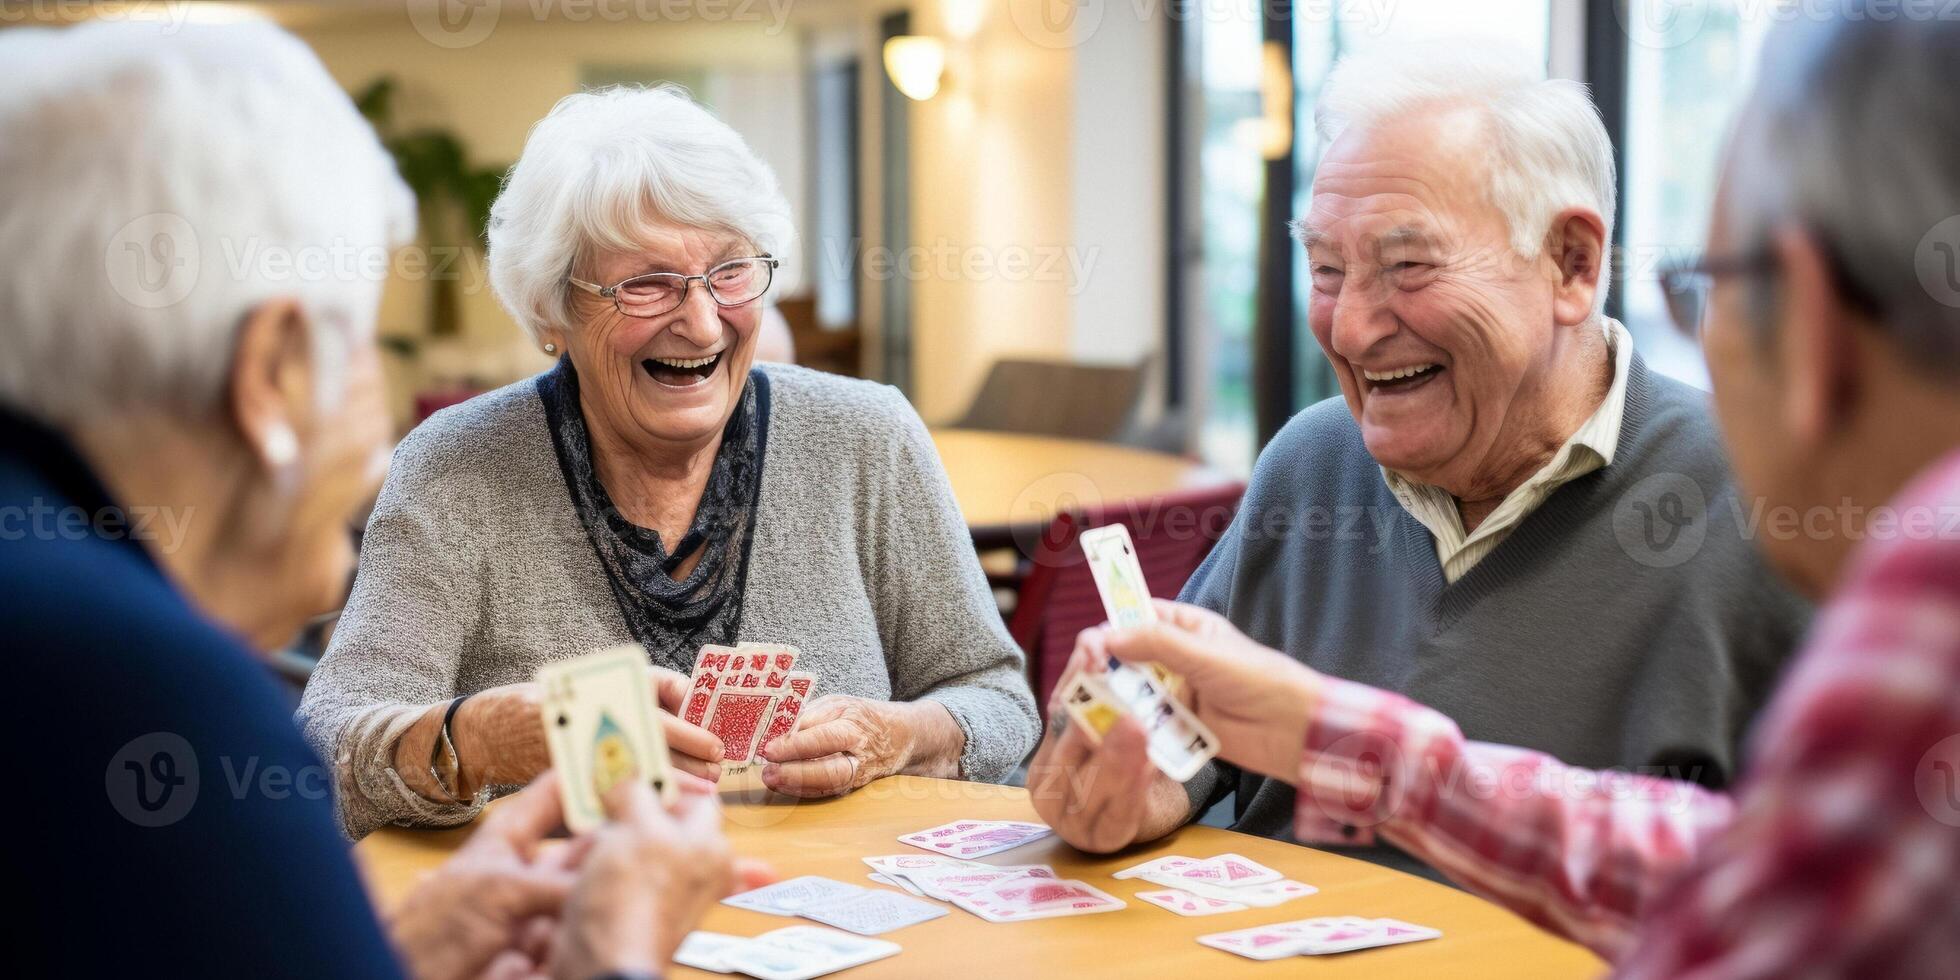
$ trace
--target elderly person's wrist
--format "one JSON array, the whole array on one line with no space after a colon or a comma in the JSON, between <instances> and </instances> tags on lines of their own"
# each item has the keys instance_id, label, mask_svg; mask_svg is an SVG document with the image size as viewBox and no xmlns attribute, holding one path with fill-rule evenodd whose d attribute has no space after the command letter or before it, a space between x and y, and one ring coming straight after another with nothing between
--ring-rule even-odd
<instances>
[{"instance_id":1,"label":"elderly person's wrist","mask_svg":"<svg viewBox=\"0 0 1960 980\"><path fill-rule=\"evenodd\" d=\"M545 768L540 688L535 683L518 683L491 689L472 697L459 708L451 725L452 736L461 763L458 784L459 796L472 797L486 786L526 784Z\"/></svg>"},{"instance_id":2,"label":"elderly person's wrist","mask_svg":"<svg viewBox=\"0 0 1960 980\"><path fill-rule=\"evenodd\" d=\"M893 702L892 707L898 710L898 720L904 731L906 750L899 771L905 774L957 779L965 746L965 735L948 708L936 700L923 699L911 702Z\"/></svg>"}]
</instances>

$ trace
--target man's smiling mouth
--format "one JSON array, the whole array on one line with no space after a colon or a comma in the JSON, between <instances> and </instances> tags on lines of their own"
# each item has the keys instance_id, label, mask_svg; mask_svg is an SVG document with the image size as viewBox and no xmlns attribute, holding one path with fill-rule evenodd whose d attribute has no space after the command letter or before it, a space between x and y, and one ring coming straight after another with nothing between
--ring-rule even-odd
<instances>
[{"instance_id":1,"label":"man's smiling mouth","mask_svg":"<svg viewBox=\"0 0 1960 980\"><path fill-rule=\"evenodd\" d=\"M704 382L713 375L726 351L702 358L662 358L652 357L642 360L641 366L652 379L661 384L673 387L690 387Z\"/></svg>"},{"instance_id":2,"label":"man's smiling mouth","mask_svg":"<svg viewBox=\"0 0 1960 980\"><path fill-rule=\"evenodd\" d=\"M1444 370L1440 364L1425 363L1378 371L1362 369L1360 373L1371 389L1378 391L1392 392L1421 386L1440 374Z\"/></svg>"}]
</instances>

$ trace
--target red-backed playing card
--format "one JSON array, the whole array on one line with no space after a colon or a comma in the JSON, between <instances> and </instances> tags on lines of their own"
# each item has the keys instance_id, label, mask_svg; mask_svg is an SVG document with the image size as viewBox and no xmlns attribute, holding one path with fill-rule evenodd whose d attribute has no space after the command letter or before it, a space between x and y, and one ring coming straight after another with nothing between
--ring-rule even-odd
<instances>
[{"instance_id":1,"label":"red-backed playing card","mask_svg":"<svg viewBox=\"0 0 1960 980\"><path fill-rule=\"evenodd\" d=\"M768 723L757 745L758 752L776 739L789 735L794 731L802 709L807 700L814 681L814 675L804 672L791 672L786 675L785 685L787 690L778 700Z\"/></svg>"},{"instance_id":2,"label":"red-backed playing card","mask_svg":"<svg viewBox=\"0 0 1960 980\"><path fill-rule=\"evenodd\" d=\"M723 767L730 769L740 769L752 761L760 733L777 699L776 695L758 692L744 692L725 686L716 694L703 727L720 739L723 746Z\"/></svg>"}]
</instances>

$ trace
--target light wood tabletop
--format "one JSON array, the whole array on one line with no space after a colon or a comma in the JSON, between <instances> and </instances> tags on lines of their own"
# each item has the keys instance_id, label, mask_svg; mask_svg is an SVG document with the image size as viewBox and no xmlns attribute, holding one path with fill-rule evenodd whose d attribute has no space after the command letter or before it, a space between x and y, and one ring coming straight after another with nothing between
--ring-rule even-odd
<instances>
[{"instance_id":1,"label":"light wood tabletop","mask_svg":"<svg viewBox=\"0 0 1960 980\"><path fill-rule=\"evenodd\" d=\"M1034 435L941 427L931 433L964 517L976 539L998 541L1024 531L1043 529L1060 511L1233 482L1230 475L1199 462L1174 455L1110 443Z\"/></svg>"},{"instance_id":2,"label":"light wood tabletop","mask_svg":"<svg viewBox=\"0 0 1960 980\"><path fill-rule=\"evenodd\" d=\"M954 907L944 916L880 936L904 947L899 955L842 973L850 978L1155 977L1311 976L1381 980L1398 977L1593 977L1603 972L1603 963L1581 947L1552 937L1493 904L1448 887L1337 854L1193 825L1145 848L1107 856L1082 854L1053 837L983 859L994 864L1051 863L1061 877L1083 879L1129 903L1116 912L1013 923L990 923ZM765 793L751 778L735 777L722 792L728 833L738 853L769 860L784 878L811 873L872 888L862 857L921 852L895 840L902 834L962 818L1038 820L1025 789L918 777L890 777L840 799L801 803ZM1277 906L1202 917L1184 917L1133 898L1157 887L1136 879L1113 880L1111 874L1147 858L1170 854L1207 857L1236 851L1321 891ZM1332 914L1395 918L1441 929L1442 939L1347 954L1256 962L1197 944L1197 935ZM422 873L438 865L468 834L465 828L445 831L382 830L359 843L354 850L380 905L391 908ZM746 937L807 921L716 905L699 928ZM671 976L712 976L677 966Z\"/></svg>"}]
</instances>

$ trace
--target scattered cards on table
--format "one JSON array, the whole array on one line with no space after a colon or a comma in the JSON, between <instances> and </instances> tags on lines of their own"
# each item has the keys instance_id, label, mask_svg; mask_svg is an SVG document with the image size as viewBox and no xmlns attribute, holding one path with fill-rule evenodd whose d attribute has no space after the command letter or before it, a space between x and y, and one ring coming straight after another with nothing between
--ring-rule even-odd
<instances>
[{"instance_id":1,"label":"scattered cards on table","mask_svg":"<svg viewBox=\"0 0 1960 980\"><path fill-rule=\"evenodd\" d=\"M945 856L904 854L864 858L877 873L927 897L947 901L989 922L1008 922L1113 911L1126 907L1125 902L1082 881L1059 879L1048 865L997 866Z\"/></svg>"},{"instance_id":2,"label":"scattered cards on table","mask_svg":"<svg viewBox=\"0 0 1960 980\"><path fill-rule=\"evenodd\" d=\"M1173 695L1178 680L1155 664L1143 669L1112 661L1107 675L1078 674L1063 691L1063 704L1071 719L1088 730L1092 739L1098 742L1124 714L1138 719L1148 736L1147 749L1150 760L1170 777L1181 782L1189 779L1218 752L1218 738ZM1118 627L1134 627L1156 622L1156 616L1129 533L1123 525L1115 524L1083 532L1079 539L1100 594L1109 623Z\"/></svg>"},{"instance_id":3,"label":"scattered cards on table","mask_svg":"<svg viewBox=\"0 0 1960 980\"><path fill-rule=\"evenodd\" d=\"M673 958L680 964L717 973L742 973L760 980L807 980L895 955L902 948L897 944L812 926L790 926L750 938L700 931L687 935Z\"/></svg>"},{"instance_id":4,"label":"scattered cards on table","mask_svg":"<svg viewBox=\"0 0 1960 980\"><path fill-rule=\"evenodd\" d=\"M1034 822L987 820L961 820L900 836L901 842L936 853L964 859L976 858L1015 848L1051 835L1053 831L1048 826Z\"/></svg>"},{"instance_id":5,"label":"scattered cards on table","mask_svg":"<svg viewBox=\"0 0 1960 980\"><path fill-rule=\"evenodd\" d=\"M559 772L561 797L567 828L579 834L600 826L606 820L601 799L614 786L628 778L648 779L664 803L673 803L676 790L669 772L670 761L654 697L650 660L642 647L630 643L542 667L535 676L543 691L541 713L553 768Z\"/></svg>"},{"instance_id":6,"label":"scattered cards on table","mask_svg":"<svg viewBox=\"0 0 1960 980\"><path fill-rule=\"evenodd\" d=\"M1197 916L1239 911L1252 907L1268 907L1316 893L1316 887L1286 878L1279 872L1232 852L1205 859L1174 855L1153 859L1115 873L1117 879L1138 879L1161 886L1163 890L1138 893L1137 898L1182 915Z\"/></svg>"},{"instance_id":7,"label":"scattered cards on table","mask_svg":"<svg viewBox=\"0 0 1960 980\"><path fill-rule=\"evenodd\" d=\"M870 889L819 876L811 875L786 880L725 898L722 902L731 906L780 916L798 916L863 935L876 935L947 915L947 909L899 893Z\"/></svg>"},{"instance_id":8,"label":"scattered cards on table","mask_svg":"<svg viewBox=\"0 0 1960 980\"><path fill-rule=\"evenodd\" d=\"M705 645L698 652L681 718L718 736L724 748L723 769L736 772L755 762L762 748L775 739L794 732L802 709L809 699L816 678L810 672L793 670L800 653L794 646L766 643L743 643L735 647Z\"/></svg>"},{"instance_id":9,"label":"scattered cards on table","mask_svg":"<svg viewBox=\"0 0 1960 980\"><path fill-rule=\"evenodd\" d=\"M1319 955L1340 953L1440 938L1443 933L1434 929L1392 919L1345 916L1314 918L1199 936L1200 944L1257 960L1271 960L1297 955Z\"/></svg>"}]
</instances>

